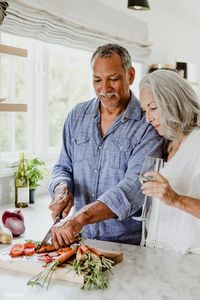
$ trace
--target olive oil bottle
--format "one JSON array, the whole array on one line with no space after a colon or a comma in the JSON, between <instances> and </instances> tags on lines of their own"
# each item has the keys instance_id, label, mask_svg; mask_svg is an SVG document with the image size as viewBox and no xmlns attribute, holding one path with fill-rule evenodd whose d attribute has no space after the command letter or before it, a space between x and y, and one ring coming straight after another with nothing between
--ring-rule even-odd
<instances>
[{"instance_id":1,"label":"olive oil bottle","mask_svg":"<svg viewBox=\"0 0 200 300\"><path fill-rule=\"evenodd\" d=\"M15 178L15 206L18 208L23 208L28 206L29 200L29 181L26 173L25 164L24 153L21 153L20 155L20 159L18 169Z\"/></svg>"}]
</instances>

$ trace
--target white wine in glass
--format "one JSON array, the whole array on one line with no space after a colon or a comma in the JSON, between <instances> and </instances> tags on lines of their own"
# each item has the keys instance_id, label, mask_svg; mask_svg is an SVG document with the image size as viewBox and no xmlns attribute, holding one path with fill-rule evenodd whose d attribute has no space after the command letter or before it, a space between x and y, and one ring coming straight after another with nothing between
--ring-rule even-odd
<instances>
[{"instance_id":1,"label":"white wine in glass","mask_svg":"<svg viewBox=\"0 0 200 300\"><path fill-rule=\"evenodd\" d=\"M144 174L149 171L160 171L160 170L163 166L163 159L149 156L146 156L143 166L140 173L139 179L142 185L143 184L149 181L154 180L153 176L145 176ZM137 217L131 217L134 219L138 221L142 221L142 234L141 241L140 245L143 246L145 245L146 235L146 221L148 217L148 212L149 212L152 205L152 198L145 195L144 202L142 208L142 212L141 216Z\"/></svg>"},{"instance_id":2,"label":"white wine in glass","mask_svg":"<svg viewBox=\"0 0 200 300\"><path fill-rule=\"evenodd\" d=\"M145 160L144 161L143 166L140 173L139 178L141 184L145 184L144 183L149 181L154 180L153 176L145 176L144 174L149 171L160 171L160 170L163 166L163 159L161 158L154 157L150 156L146 156ZM150 201L147 201L147 200L152 197L145 196L144 203L142 207L142 212L141 216L137 217L131 217L134 219L138 221L142 221L146 220L147 216L147 214L151 206L151 198Z\"/></svg>"}]
</instances>

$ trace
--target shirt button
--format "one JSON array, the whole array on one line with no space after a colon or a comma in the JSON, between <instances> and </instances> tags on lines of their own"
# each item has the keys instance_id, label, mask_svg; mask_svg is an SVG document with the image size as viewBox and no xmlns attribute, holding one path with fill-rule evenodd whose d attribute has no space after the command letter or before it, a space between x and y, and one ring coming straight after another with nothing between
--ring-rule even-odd
<instances>
[{"instance_id":1,"label":"shirt button","mask_svg":"<svg viewBox=\"0 0 200 300\"><path fill-rule=\"evenodd\" d=\"M97 170L95 168L94 172L97 173Z\"/></svg>"},{"instance_id":2,"label":"shirt button","mask_svg":"<svg viewBox=\"0 0 200 300\"><path fill-rule=\"evenodd\" d=\"M101 147L101 146L99 146L98 148L100 151Z\"/></svg>"},{"instance_id":3,"label":"shirt button","mask_svg":"<svg viewBox=\"0 0 200 300\"><path fill-rule=\"evenodd\" d=\"M92 193L92 197L95 197L94 193L93 195Z\"/></svg>"}]
</instances>

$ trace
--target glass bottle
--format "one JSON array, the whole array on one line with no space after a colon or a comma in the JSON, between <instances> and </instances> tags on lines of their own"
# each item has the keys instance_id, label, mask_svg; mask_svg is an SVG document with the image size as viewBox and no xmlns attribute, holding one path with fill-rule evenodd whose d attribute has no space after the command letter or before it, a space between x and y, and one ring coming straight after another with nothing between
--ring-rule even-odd
<instances>
[{"instance_id":1,"label":"glass bottle","mask_svg":"<svg viewBox=\"0 0 200 300\"><path fill-rule=\"evenodd\" d=\"M25 164L24 153L21 153L20 156L19 164L17 172L15 178L15 206L18 208L23 208L28 206L29 200L29 181L26 173Z\"/></svg>"}]
</instances>

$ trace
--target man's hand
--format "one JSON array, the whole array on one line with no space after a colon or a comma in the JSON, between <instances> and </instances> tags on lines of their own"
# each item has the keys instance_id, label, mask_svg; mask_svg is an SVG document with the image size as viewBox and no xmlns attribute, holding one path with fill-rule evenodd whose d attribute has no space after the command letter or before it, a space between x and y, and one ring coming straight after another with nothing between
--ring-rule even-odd
<instances>
[{"instance_id":1,"label":"man's hand","mask_svg":"<svg viewBox=\"0 0 200 300\"><path fill-rule=\"evenodd\" d=\"M116 214L111 211L107 206L107 205L99 201L96 201L85 206L75 213L70 217L67 217L52 227L51 232L51 237L52 243L57 249L60 247L64 247L65 245L69 245L77 241L77 236L85 225L89 224L93 224L98 222L112 218L117 218Z\"/></svg>"},{"instance_id":2,"label":"man's hand","mask_svg":"<svg viewBox=\"0 0 200 300\"><path fill-rule=\"evenodd\" d=\"M78 237L77 237L83 226L78 222L74 216L70 216L72 217L67 217L52 227L51 232L51 241L53 245L56 249L58 249L67 245L70 245L76 242L77 242Z\"/></svg>"},{"instance_id":3,"label":"man's hand","mask_svg":"<svg viewBox=\"0 0 200 300\"><path fill-rule=\"evenodd\" d=\"M54 219L57 217L60 212L62 212L62 217L65 218L68 214L73 206L73 197L71 193L69 191L66 183L62 183L57 186L56 186L51 204L50 203L49 208L52 212L52 218Z\"/></svg>"}]
</instances>

